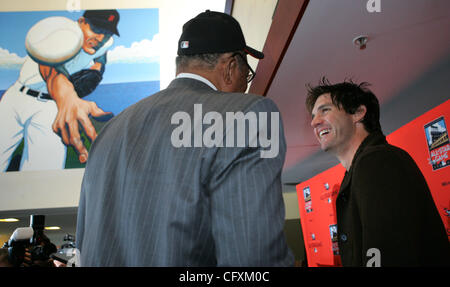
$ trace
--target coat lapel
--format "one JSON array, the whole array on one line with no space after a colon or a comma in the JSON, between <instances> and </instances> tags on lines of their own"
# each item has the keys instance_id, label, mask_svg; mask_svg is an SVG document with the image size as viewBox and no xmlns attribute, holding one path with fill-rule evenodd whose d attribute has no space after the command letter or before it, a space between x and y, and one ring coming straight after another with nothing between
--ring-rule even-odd
<instances>
[{"instance_id":1,"label":"coat lapel","mask_svg":"<svg viewBox=\"0 0 450 287\"><path fill-rule=\"evenodd\" d=\"M338 197L347 197L347 199L349 195L348 193L350 190L349 185L350 185L353 172L353 168L356 161L361 153L369 146L374 144L385 143L386 143L386 140L384 135L380 132L373 132L366 137L360 145L357 150L352 161L349 171L345 171L345 175L341 184L339 192Z\"/></svg>"}]
</instances>

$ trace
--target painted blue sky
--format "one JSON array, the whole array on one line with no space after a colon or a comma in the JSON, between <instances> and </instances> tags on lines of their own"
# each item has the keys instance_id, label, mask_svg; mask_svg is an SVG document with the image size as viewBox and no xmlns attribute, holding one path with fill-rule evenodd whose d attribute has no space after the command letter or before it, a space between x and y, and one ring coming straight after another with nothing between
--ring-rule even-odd
<instances>
[{"instance_id":1,"label":"painted blue sky","mask_svg":"<svg viewBox=\"0 0 450 287\"><path fill-rule=\"evenodd\" d=\"M114 43L108 53L108 61L102 83L119 83L149 81L159 81L160 76L159 65L159 55L160 51L159 38L159 21L158 9L119 9L120 19L118 26L120 37L114 36ZM6 89L17 80L23 59L26 55L25 45L25 36L30 28L38 21L51 16L63 16L76 21L84 12L52 11L41 11L37 12L0 12L0 90Z\"/></svg>"}]
</instances>

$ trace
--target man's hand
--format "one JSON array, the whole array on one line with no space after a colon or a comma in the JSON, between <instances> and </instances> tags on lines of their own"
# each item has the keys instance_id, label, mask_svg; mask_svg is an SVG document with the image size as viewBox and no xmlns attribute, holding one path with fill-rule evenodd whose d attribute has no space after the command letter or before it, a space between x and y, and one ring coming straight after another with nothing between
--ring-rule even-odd
<instances>
[{"instance_id":1,"label":"man's hand","mask_svg":"<svg viewBox=\"0 0 450 287\"><path fill-rule=\"evenodd\" d=\"M29 249L27 247L25 250L24 259L23 263L20 265L23 267L55 267L54 261L52 259L44 260L46 261L38 260L32 261L32 256Z\"/></svg>"}]
</instances>

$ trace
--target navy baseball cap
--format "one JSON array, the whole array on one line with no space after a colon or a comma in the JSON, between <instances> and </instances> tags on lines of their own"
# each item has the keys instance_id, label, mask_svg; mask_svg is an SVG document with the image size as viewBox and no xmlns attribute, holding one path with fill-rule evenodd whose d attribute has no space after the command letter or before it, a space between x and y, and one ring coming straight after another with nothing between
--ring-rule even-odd
<instances>
[{"instance_id":1,"label":"navy baseball cap","mask_svg":"<svg viewBox=\"0 0 450 287\"><path fill-rule=\"evenodd\" d=\"M236 19L229 15L224 13L206 10L184 24L182 34L178 43L178 55L189 55L213 53L222 53L238 51L242 50L246 53L258 59L264 59L264 53L247 46L240 25Z\"/></svg>"},{"instance_id":2,"label":"navy baseball cap","mask_svg":"<svg viewBox=\"0 0 450 287\"><path fill-rule=\"evenodd\" d=\"M117 27L120 18L119 14L117 10L86 10L83 15L84 18L88 19L88 21L97 27L105 30L120 37Z\"/></svg>"}]
</instances>

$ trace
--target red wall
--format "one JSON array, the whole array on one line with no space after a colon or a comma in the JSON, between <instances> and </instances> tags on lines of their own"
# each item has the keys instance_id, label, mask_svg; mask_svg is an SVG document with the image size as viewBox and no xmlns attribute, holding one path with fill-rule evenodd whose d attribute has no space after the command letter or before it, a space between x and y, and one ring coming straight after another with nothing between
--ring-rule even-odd
<instances>
[{"instance_id":1,"label":"red wall","mask_svg":"<svg viewBox=\"0 0 450 287\"><path fill-rule=\"evenodd\" d=\"M450 123L450 99L442 104L419 117L387 136L388 143L405 149L413 157L426 179L437 207L445 226L450 240L450 166L450 146L447 128ZM303 234L308 262L308 266L340 266L340 260L337 247L337 238L333 238L331 230L336 223L335 202L341 181L346 170L339 164L298 185L297 192ZM435 132L435 138L430 147L426 134L431 131ZM309 189L310 197L306 196ZM434 161L434 165L430 161Z\"/></svg>"}]
</instances>

